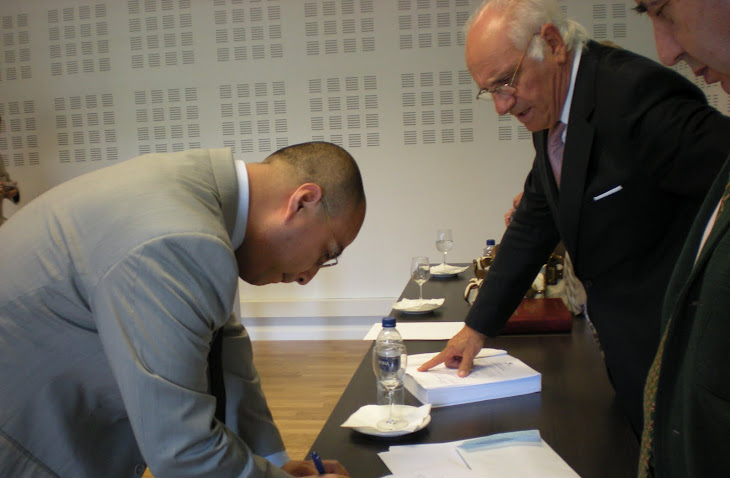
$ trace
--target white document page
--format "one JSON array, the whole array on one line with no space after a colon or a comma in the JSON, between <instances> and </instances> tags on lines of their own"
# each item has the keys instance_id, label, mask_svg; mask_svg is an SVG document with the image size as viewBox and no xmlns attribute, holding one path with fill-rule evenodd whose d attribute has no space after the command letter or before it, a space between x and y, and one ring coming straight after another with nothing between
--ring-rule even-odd
<instances>
[{"instance_id":1,"label":"white document page","mask_svg":"<svg viewBox=\"0 0 730 478\"><path fill-rule=\"evenodd\" d=\"M528 430L516 432L507 433L466 441L457 447L457 451L472 471L481 473L482 476L499 477L544 478L579 478L578 474L540 437L538 430Z\"/></svg>"},{"instance_id":2,"label":"white document page","mask_svg":"<svg viewBox=\"0 0 730 478\"><path fill-rule=\"evenodd\" d=\"M398 322L396 327L404 340L446 340L450 339L463 328L464 322ZM375 340L382 328L382 323L378 322L373 325L366 335L363 340Z\"/></svg>"},{"instance_id":3,"label":"white document page","mask_svg":"<svg viewBox=\"0 0 730 478\"><path fill-rule=\"evenodd\" d=\"M393 473L392 478L514 478L580 478L564 461L540 436L538 429L500 434L474 439L435 444L391 446L389 450L378 454L388 468Z\"/></svg>"},{"instance_id":4,"label":"white document page","mask_svg":"<svg viewBox=\"0 0 730 478\"><path fill-rule=\"evenodd\" d=\"M382 452L377 454L396 477L450 478L454 477L469 476L470 471L466 464L456 450L456 446L464 441L457 442L404 446L391 446L388 452Z\"/></svg>"},{"instance_id":5,"label":"white document page","mask_svg":"<svg viewBox=\"0 0 730 478\"><path fill-rule=\"evenodd\" d=\"M408 362L406 373L412 377L425 388L459 387L523 379L527 376L539 375L536 371L517 359L506 354L505 350L489 349L482 349L475 359L471 373L466 377L459 377L456 369L447 368L443 363L425 372L420 372L416 369L428 359L436 355L435 353L408 356Z\"/></svg>"}]
</instances>

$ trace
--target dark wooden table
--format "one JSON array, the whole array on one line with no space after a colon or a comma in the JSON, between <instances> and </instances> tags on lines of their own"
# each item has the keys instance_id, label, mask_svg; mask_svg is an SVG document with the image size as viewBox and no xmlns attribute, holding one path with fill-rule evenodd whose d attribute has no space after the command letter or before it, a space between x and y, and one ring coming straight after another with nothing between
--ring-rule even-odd
<instances>
[{"instance_id":1,"label":"dark wooden table","mask_svg":"<svg viewBox=\"0 0 730 478\"><path fill-rule=\"evenodd\" d=\"M368 351L312 447L324 458L337 459L346 467L353 478L375 478L390 474L376 453L388 450L389 445L446 442L517 430L538 429L543 439L583 478L604 477L616 478L635 476L638 457L638 441L625 416L616 403L599 349L594 340L590 326L584 318L575 318L572 333L533 335L514 335L488 339L486 346L503 349L542 373L542 392L534 394L432 409L432 420L429 426L419 432L395 438L383 438L368 436L339 426L362 405L375 403L376 395L375 380ZM405 315L392 310L398 321L463 321L468 308L462 294L472 273L468 271L456 278L434 279L424 285L424 297L446 297L444 307L426 315ZM406 342L409 354L441 351L447 341L419 341ZM401 297L418 298L418 287L410 280ZM406 404L419 405L418 401L406 391Z\"/></svg>"}]
</instances>

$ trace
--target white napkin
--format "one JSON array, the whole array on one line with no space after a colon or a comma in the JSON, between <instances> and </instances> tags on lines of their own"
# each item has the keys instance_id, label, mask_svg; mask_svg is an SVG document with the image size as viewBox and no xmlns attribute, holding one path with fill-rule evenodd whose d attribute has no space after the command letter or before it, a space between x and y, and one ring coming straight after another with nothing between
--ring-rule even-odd
<instances>
[{"instance_id":1,"label":"white napkin","mask_svg":"<svg viewBox=\"0 0 730 478\"><path fill-rule=\"evenodd\" d=\"M431 267L429 271L433 274L457 274L465 271L469 266L457 266L446 264L439 264Z\"/></svg>"},{"instance_id":2,"label":"white napkin","mask_svg":"<svg viewBox=\"0 0 730 478\"><path fill-rule=\"evenodd\" d=\"M349 428L371 428L377 431L383 431L378 428L376 424L380 420L388 417L389 411L389 405L367 405L362 407L352 414L341 426ZM408 421L408 425L401 431L414 431L422 426L430 415L431 405L428 404L417 407L402 405L394 405L394 415L398 416Z\"/></svg>"},{"instance_id":3,"label":"white napkin","mask_svg":"<svg viewBox=\"0 0 730 478\"><path fill-rule=\"evenodd\" d=\"M445 302L445 298L434 298L432 299L403 299L400 301L395 303L393 308L397 310L417 311L422 310L432 310L435 308L441 307Z\"/></svg>"}]
</instances>

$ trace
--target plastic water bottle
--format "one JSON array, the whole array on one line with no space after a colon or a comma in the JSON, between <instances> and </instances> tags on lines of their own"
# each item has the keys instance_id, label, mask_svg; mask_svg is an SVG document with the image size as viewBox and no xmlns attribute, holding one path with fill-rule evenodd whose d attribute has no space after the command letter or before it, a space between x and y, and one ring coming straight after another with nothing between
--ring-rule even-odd
<instances>
[{"instance_id":1,"label":"plastic water bottle","mask_svg":"<svg viewBox=\"0 0 730 478\"><path fill-rule=\"evenodd\" d=\"M494 256L494 251L496 243L494 239L487 239L485 249L484 247L483 253L483 257L488 257L493 258Z\"/></svg>"},{"instance_id":2,"label":"plastic water bottle","mask_svg":"<svg viewBox=\"0 0 730 478\"><path fill-rule=\"evenodd\" d=\"M376 377L377 395L376 403L379 405L385 405L389 404L388 391L378 378L378 371L381 371L380 376L390 380L399 380L400 384L395 389L393 393L393 403L401 406L404 402L403 374L399 372L401 368L401 355L406 354L406 348L401 335L396 328L396 319L393 317L383 317L382 322L382 329L376 339L372 357L373 363L373 368Z\"/></svg>"}]
</instances>

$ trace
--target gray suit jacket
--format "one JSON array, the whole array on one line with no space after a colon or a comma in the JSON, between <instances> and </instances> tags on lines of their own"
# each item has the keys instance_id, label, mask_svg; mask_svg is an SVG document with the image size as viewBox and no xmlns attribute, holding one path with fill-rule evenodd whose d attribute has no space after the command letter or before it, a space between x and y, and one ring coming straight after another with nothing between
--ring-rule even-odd
<instances>
[{"instance_id":1,"label":"gray suit jacket","mask_svg":"<svg viewBox=\"0 0 730 478\"><path fill-rule=\"evenodd\" d=\"M264 398L252 360L250 341L242 326L228 326L237 287L238 273L230 239L239 197L231 151L222 149L146 155L82 176L54 188L24 207L0 231L0 267L3 271L0 292L0 477L130 477L141 475L146 462L156 478L199 476L252 477L290 476L261 457L280 452L284 447ZM214 331L224 328L223 355L227 397L226 426L214 419L215 398L211 395L207 375L207 356Z\"/></svg>"}]
</instances>

